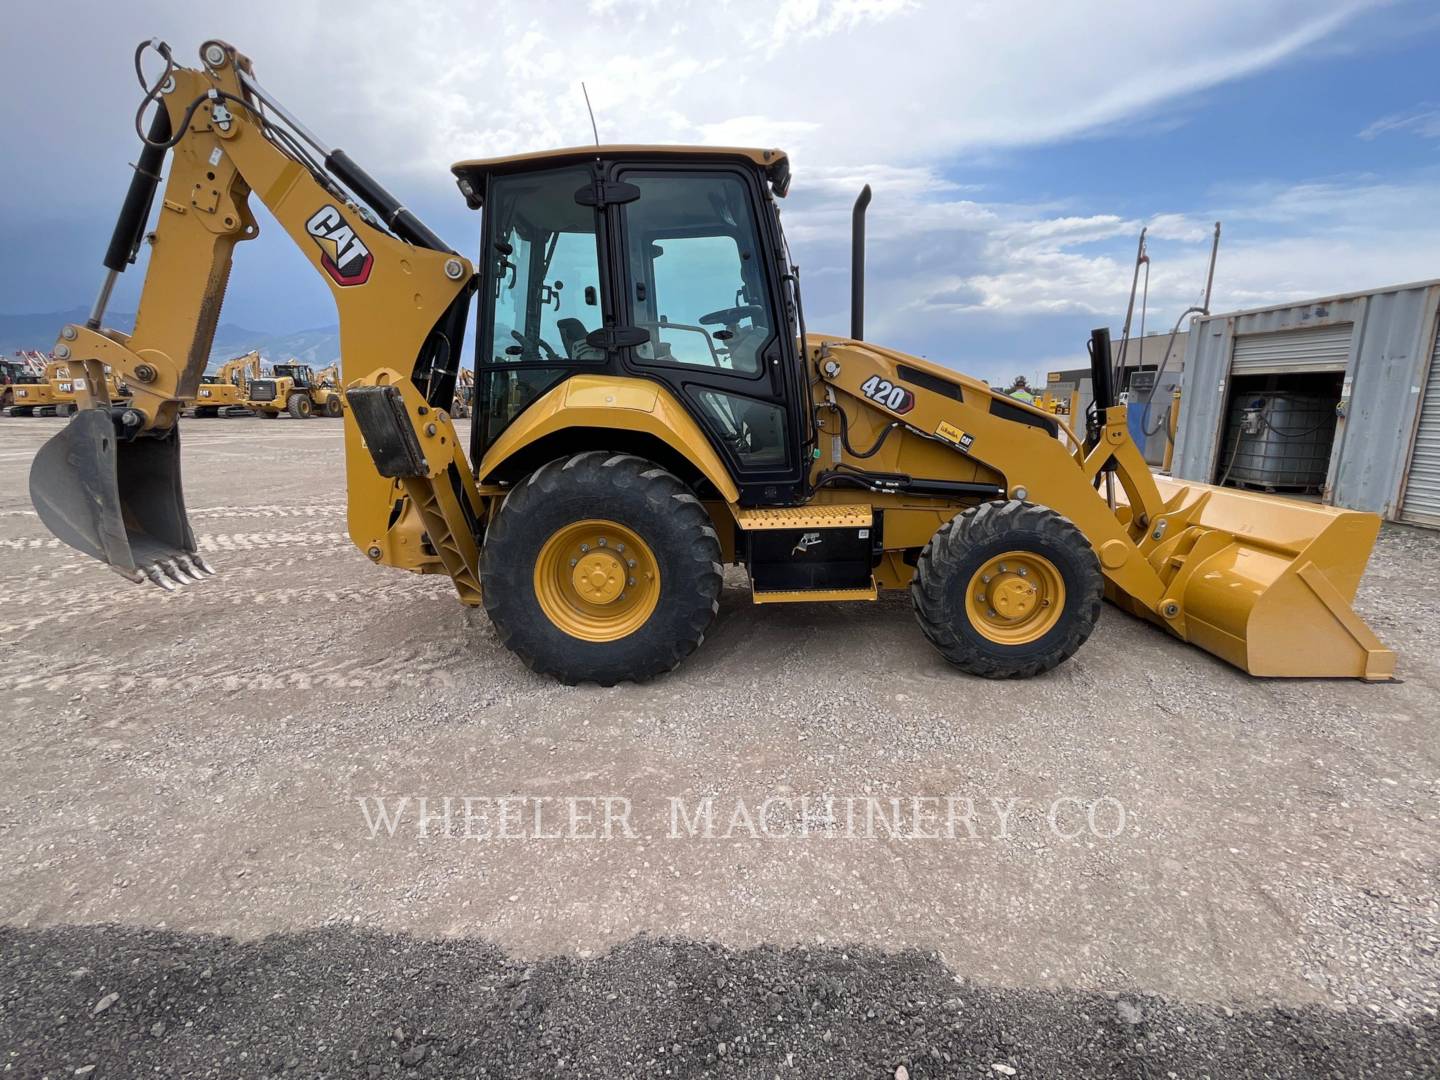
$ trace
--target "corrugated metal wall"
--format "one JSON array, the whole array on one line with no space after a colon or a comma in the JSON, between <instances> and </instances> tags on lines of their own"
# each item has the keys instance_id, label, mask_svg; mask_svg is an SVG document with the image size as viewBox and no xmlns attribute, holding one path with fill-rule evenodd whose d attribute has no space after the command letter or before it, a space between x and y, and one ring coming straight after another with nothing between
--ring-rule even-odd
<instances>
[{"instance_id":1,"label":"corrugated metal wall","mask_svg":"<svg viewBox=\"0 0 1440 1080\"><path fill-rule=\"evenodd\" d=\"M1437 336L1418 423L1400 517L1407 522L1440 528L1440 336Z\"/></svg>"},{"instance_id":2,"label":"corrugated metal wall","mask_svg":"<svg viewBox=\"0 0 1440 1080\"><path fill-rule=\"evenodd\" d=\"M1436 332L1436 314L1440 299L1440 280L1272 308L1209 316L1192 322L1183 380L1183 402L1172 471L1177 477L1213 483L1237 341L1249 339L1246 350L1262 345L1250 335L1287 335L1293 344L1296 332L1319 331L1311 341L1350 333L1342 394L1346 415L1337 423L1326 500L1336 505L1373 511L1397 518L1402 480L1409 462L1424 385ZM1320 357L1331 370L1340 370L1334 357Z\"/></svg>"}]
</instances>

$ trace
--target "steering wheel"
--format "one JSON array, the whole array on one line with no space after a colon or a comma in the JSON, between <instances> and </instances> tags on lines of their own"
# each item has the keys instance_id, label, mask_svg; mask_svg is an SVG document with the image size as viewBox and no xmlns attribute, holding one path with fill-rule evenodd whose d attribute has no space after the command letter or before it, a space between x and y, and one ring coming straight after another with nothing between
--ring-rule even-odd
<instances>
[{"instance_id":1,"label":"steering wheel","mask_svg":"<svg viewBox=\"0 0 1440 1080\"><path fill-rule=\"evenodd\" d=\"M734 325L746 318L757 319L764 314L764 309L757 305L745 305L722 309L708 313L699 317L698 322L703 325Z\"/></svg>"},{"instance_id":2,"label":"steering wheel","mask_svg":"<svg viewBox=\"0 0 1440 1080\"><path fill-rule=\"evenodd\" d=\"M554 348L542 338L536 337L532 339L525 336L517 330L512 330L511 335L521 346L528 347L538 352L543 353L546 360L559 361L561 358Z\"/></svg>"}]
</instances>

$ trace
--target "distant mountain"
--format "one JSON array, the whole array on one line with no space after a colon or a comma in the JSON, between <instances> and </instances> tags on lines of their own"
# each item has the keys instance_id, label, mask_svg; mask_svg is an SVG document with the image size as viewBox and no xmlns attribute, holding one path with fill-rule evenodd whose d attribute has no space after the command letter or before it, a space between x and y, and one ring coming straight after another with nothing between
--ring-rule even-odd
<instances>
[{"instance_id":1,"label":"distant mountain","mask_svg":"<svg viewBox=\"0 0 1440 1080\"><path fill-rule=\"evenodd\" d=\"M222 322L217 328L210 359L212 367L252 350L258 350L268 364L293 358L323 367L338 359L340 354L338 326L322 327L281 334L260 331ZM82 323L89 315L86 309L78 308L59 312L12 315L0 314L0 354L8 356L21 349L34 349L48 353L53 346L60 328L67 323ZM106 325L128 332L133 327L134 313L106 313Z\"/></svg>"}]
</instances>

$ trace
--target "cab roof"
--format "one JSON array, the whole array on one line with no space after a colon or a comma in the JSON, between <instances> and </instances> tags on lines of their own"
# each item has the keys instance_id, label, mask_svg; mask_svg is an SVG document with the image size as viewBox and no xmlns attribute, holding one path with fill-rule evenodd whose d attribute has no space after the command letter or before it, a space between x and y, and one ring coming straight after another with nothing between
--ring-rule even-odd
<instances>
[{"instance_id":1,"label":"cab roof","mask_svg":"<svg viewBox=\"0 0 1440 1080\"><path fill-rule=\"evenodd\" d=\"M783 150L733 147L627 144L573 147L517 154L491 158L463 160L452 165L452 171L459 179L472 181L481 176L512 172L520 172L602 158L738 159L753 163L763 170L777 196L783 197L787 191L790 173L788 157Z\"/></svg>"}]
</instances>

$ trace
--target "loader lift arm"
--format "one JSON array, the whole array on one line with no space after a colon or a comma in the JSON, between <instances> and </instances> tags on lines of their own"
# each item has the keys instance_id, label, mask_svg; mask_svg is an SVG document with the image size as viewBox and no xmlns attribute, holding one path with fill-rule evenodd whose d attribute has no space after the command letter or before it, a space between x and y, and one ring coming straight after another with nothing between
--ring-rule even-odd
<instances>
[{"instance_id":1,"label":"loader lift arm","mask_svg":"<svg viewBox=\"0 0 1440 1080\"><path fill-rule=\"evenodd\" d=\"M54 353L86 376L78 389L78 417L38 453L31 475L31 496L44 522L66 543L101 560L128 578L171 588L207 571L186 517L179 478L179 409L197 390L207 363L236 244L259 235L248 197L257 195L331 289L338 313L347 387L352 395L382 384L403 403L425 449L423 475L382 476L354 417L344 420L351 539L373 560L423 572L455 572L445 558L453 552L473 570L481 502L448 415L474 273L469 261L457 255L345 154L322 143L257 84L249 59L221 40L203 44L197 69L176 65L168 45L152 39L136 49L136 70L146 94L136 121L144 146L105 257L107 274L88 322L64 327ZM129 335L102 327L104 310L117 275L136 258L168 151L170 160L134 330ZM106 364L134 390L129 405L115 410L103 392ZM147 82L141 61L149 50L163 58L165 70ZM464 601L478 603L462 572L455 580ZM140 121L147 105L154 110L146 129Z\"/></svg>"}]
</instances>

